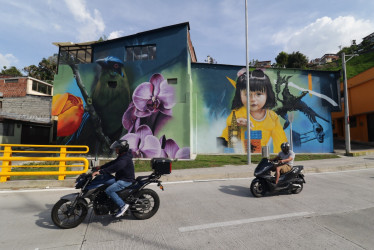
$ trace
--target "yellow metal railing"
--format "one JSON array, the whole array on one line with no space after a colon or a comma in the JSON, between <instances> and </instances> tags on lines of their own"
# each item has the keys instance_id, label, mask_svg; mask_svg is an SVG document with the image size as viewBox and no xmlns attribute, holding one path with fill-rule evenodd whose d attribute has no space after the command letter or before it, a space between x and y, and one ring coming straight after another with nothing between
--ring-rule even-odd
<instances>
[{"instance_id":1,"label":"yellow metal railing","mask_svg":"<svg viewBox=\"0 0 374 250\"><path fill-rule=\"evenodd\" d=\"M64 180L67 175L76 175L87 172L89 165L89 163L87 159L83 157L70 157L69 154L85 154L89 152L89 147L87 146L50 145L37 145L15 144L0 144L0 161L2 162L0 174L0 182L4 182L10 179L10 176L22 176L58 175L58 180ZM40 168L53 167L58 169L58 171L44 171L22 172L12 172L12 168L23 168L21 167L34 168ZM15 154L19 154L23 155L32 154L55 154L59 156L54 157L48 156L50 157L16 156L12 156ZM35 162L35 165L13 165L11 164L16 161L21 162ZM38 162L59 162L59 165L38 165ZM53 149L52 151L42 150L43 148ZM74 168L84 168L81 170L71 170ZM67 165L67 162L75 163ZM27 150L22 150L22 148L29 149ZM39 150L35 149L42 148ZM70 170L67 169L68 166Z\"/></svg>"}]
</instances>

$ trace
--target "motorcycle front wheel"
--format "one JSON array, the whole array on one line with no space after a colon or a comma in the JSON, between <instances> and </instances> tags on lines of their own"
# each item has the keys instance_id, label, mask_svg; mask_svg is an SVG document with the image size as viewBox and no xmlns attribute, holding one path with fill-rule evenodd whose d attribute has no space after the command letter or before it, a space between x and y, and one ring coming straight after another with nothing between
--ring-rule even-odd
<instances>
[{"instance_id":1,"label":"motorcycle front wheel","mask_svg":"<svg viewBox=\"0 0 374 250\"><path fill-rule=\"evenodd\" d=\"M51 213L52 220L54 224L60 228L64 229L68 229L76 227L80 224L82 223L86 216L88 211L87 205L88 204L80 200L76 203L75 207L72 207L72 200L60 199L54 206Z\"/></svg>"},{"instance_id":2,"label":"motorcycle front wheel","mask_svg":"<svg viewBox=\"0 0 374 250\"><path fill-rule=\"evenodd\" d=\"M151 218L158 210L160 205L160 201L159 197L156 192L150 189L142 189L136 196L136 201L131 206L131 211L135 218L142 220Z\"/></svg>"},{"instance_id":3,"label":"motorcycle front wheel","mask_svg":"<svg viewBox=\"0 0 374 250\"><path fill-rule=\"evenodd\" d=\"M250 188L252 195L256 197L261 197L265 194L266 190L264 184L259 179L255 178L252 182Z\"/></svg>"}]
</instances>

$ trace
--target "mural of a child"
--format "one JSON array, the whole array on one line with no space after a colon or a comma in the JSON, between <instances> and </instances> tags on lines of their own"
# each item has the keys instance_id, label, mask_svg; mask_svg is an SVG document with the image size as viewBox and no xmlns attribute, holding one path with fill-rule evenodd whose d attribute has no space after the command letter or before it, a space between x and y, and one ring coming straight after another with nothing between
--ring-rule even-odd
<instances>
[{"instance_id":1,"label":"mural of a child","mask_svg":"<svg viewBox=\"0 0 374 250\"><path fill-rule=\"evenodd\" d=\"M267 146L271 137L273 141L273 151L277 152L281 150L280 145L284 142L288 141L285 133L280 123L278 115L274 111L270 110L276 106L276 102L275 95L269 78L261 69L257 69L249 73L250 95L250 114L251 130L261 130L262 133L261 146ZM229 129L232 125L234 112L236 117L237 125L240 130L240 139L244 148L245 132L247 129L247 114L246 73L246 69L243 69L238 72L238 76L236 84L236 89L231 108L231 112L226 121L226 126L222 133L221 137L227 142L229 141Z\"/></svg>"}]
</instances>

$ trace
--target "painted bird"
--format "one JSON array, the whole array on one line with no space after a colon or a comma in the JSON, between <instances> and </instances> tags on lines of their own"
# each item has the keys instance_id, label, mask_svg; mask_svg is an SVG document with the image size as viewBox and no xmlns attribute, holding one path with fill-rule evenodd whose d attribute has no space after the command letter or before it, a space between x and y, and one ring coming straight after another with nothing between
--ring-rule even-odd
<instances>
[{"instance_id":1,"label":"painted bird","mask_svg":"<svg viewBox=\"0 0 374 250\"><path fill-rule=\"evenodd\" d=\"M131 97L130 94L130 88L123 61L115 57L110 56L105 58L96 60L96 63L102 67L97 82L93 84L91 93L92 103L101 120L101 125L105 134L110 137L115 137L117 133L122 130L122 117L130 102Z\"/></svg>"}]
</instances>

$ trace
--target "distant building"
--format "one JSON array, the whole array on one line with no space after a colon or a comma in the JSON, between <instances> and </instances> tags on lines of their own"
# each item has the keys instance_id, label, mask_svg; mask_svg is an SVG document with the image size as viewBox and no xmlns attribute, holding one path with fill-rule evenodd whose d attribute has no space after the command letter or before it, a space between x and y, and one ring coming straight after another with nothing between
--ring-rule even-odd
<instances>
[{"instance_id":1,"label":"distant building","mask_svg":"<svg viewBox=\"0 0 374 250\"><path fill-rule=\"evenodd\" d=\"M4 77L0 77L0 143L23 144L47 144L51 141L52 133L51 104L52 104L53 88L51 84L29 77Z\"/></svg>"},{"instance_id":2,"label":"distant building","mask_svg":"<svg viewBox=\"0 0 374 250\"><path fill-rule=\"evenodd\" d=\"M363 38L363 42L365 42L374 43L374 32L369 35Z\"/></svg>"},{"instance_id":3,"label":"distant building","mask_svg":"<svg viewBox=\"0 0 374 250\"><path fill-rule=\"evenodd\" d=\"M321 59L321 63L323 64L330 63L339 59L340 58L339 55L335 54L326 54L322 56Z\"/></svg>"},{"instance_id":4,"label":"distant building","mask_svg":"<svg viewBox=\"0 0 374 250\"><path fill-rule=\"evenodd\" d=\"M328 63L330 63L339 59L340 58L339 55L335 54L325 54L320 58L316 58L310 61L309 65L322 65Z\"/></svg>"},{"instance_id":5,"label":"distant building","mask_svg":"<svg viewBox=\"0 0 374 250\"><path fill-rule=\"evenodd\" d=\"M257 63L256 61L255 67L260 68L270 68L271 66L271 61L258 61Z\"/></svg>"}]
</instances>

